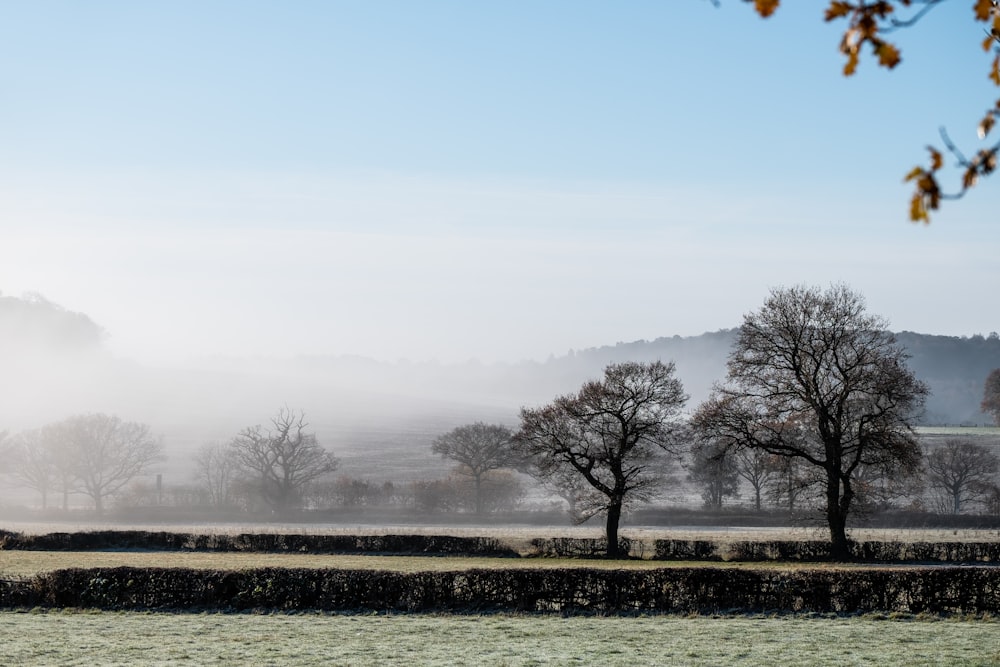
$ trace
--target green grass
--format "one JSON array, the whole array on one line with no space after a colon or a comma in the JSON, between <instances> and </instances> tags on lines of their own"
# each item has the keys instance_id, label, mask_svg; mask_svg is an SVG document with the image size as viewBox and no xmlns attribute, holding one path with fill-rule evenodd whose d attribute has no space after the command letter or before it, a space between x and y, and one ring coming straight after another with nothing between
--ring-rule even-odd
<instances>
[{"instance_id":1,"label":"green grass","mask_svg":"<svg viewBox=\"0 0 1000 667\"><path fill-rule=\"evenodd\" d=\"M320 614L272 615L229 614L99 613L95 612L0 612L0 626L4 631L3 660L6 665L315 665L691 665L870 665L915 667L921 665L1000 665L1000 623L992 620L887 619L792 616L685 617L671 616L619 617L570 617L535 615L448 616L440 615L359 616Z\"/></svg>"},{"instance_id":2,"label":"green grass","mask_svg":"<svg viewBox=\"0 0 1000 667\"><path fill-rule=\"evenodd\" d=\"M467 570L473 568L565 568L649 569L668 567L726 567L759 569L834 568L878 567L868 564L833 564L827 563L664 561L638 560L610 561L598 559L540 558L497 558L343 555L277 554L196 552L170 552L88 551L84 552L0 550L0 578L27 577L44 572L67 568L160 567L219 570L236 570L268 567L385 570L404 572Z\"/></svg>"}]
</instances>

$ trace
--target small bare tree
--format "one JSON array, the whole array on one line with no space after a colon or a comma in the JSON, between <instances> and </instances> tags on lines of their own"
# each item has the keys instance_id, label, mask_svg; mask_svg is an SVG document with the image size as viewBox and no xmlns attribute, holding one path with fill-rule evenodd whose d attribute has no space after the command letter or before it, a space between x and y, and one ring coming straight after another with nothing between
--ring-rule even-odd
<instances>
[{"instance_id":1,"label":"small bare tree","mask_svg":"<svg viewBox=\"0 0 1000 667\"><path fill-rule=\"evenodd\" d=\"M754 509L759 513L762 509L762 499L770 481L778 474L778 465L777 457L760 449L737 449L731 452L731 459L737 475L748 483L753 491L754 503Z\"/></svg>"},{"instance_id":2,"label":"small bare tree","mask_svg":"<svg viewBox=\"0 0 1000 667\"><path fill-rule=\"evenodd\" d=\"M482 514L484 510L484 492L483 485L491 471L515 467L521 459L513 448L513 434L510 429L502 425L477 422L472 424L460 426L436 438L432 445L432 451L459 464L456 469L456 473L469 477L474 482L475 510L476 514Z\"/></svg>"},{"instance_id":3,"label":"small bare tree","mask_svg":"<svg viewBox=\"0 0 1000 667\"><path fill-rule=\"evenodd\" d=\"M215 442L206 444L199 448L194 457L194 462L196 467L195 479L199 486L207 493L208 499L212 506L219 509L228 507L232 505L233 484L238 468L236 458L233 451L228 444Z\"/></svg>"},{"instance_id":4,"label":"small bare tree","mask_svg":"<svg viewBox=\"0 0 1000 667\"><path fill-rule=\"evenodd\" d=\"M721 509L726 498L738 495L738 486L739 474L732 456L723 446L706 443L692 448L692 459L687 478L699 488L706 508L716 510Z\"/></svg>"},{"instance_id":5,"label":"small bare tree","mask_svg":"<svg viewBox=\"0 0 1000 667\"><path fill-rule=\"evenodd\" d=\"M49 493L57 488L60 481L57 453L51 440L46 438L47 433L43 428L18 433L12 440L8 462L15 483L36 491L40 494L43 511L48 508Z\"/></svg>"},{"instance_id":6,"label":"small bare tree","mask_svg":"<svg viewBox=\"0 0 1000 667\"><path fill-rule=\"evenodd\" d=\"M996 483L996 476L1000 466L1000 459L985 447L965 439L948 439L944 444L932 450L925 458L926 477L928 485L943 497L945 509L953 514L959 514L972 502L986 500Z\"/></svg>"},{"instance_id":7,"label":"small bare tree","mask_svg":"<svg viewBox=\"0 0 1000 667\"><path fill-rule=\"evenodd\" d=\"M244 429L232 440L231 447L238 465L256 486L262 498L272 510L279 512L299 506L305 488L312 482L336 470L340 463L332 454L318 444L315 434L307 432L308 424L302 411L297 415L287 408L282 408L271 420L271 429L258 425Z\"/></svg>"},{"instance_id":8,"label":"small bare tree","mask_svg":"<svg viewBox=\"0 0 1000 667\"><path fill-rule=\"evenodd\" d=\"M811 466L808 467L795 458L789 457L774 457L775 473L766 486L766 494L770 502L776 507L785 509L791 514L800 508L800 502L804 497L808 497L823 481L815 473Z\"/></svg>"}]
</instances>

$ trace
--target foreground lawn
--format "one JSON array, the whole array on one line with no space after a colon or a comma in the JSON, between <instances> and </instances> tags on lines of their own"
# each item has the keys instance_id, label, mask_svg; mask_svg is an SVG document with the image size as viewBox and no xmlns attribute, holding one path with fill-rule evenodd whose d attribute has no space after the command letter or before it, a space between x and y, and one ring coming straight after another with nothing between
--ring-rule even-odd
<instances>
[{"instance_id":1,"label":"foreground lawn","mask_svg":"<svg viewBox=\"0 0 1000 667\"><path fill-rule=\"evenodd\" d=\"M564 617L540 615L498 615L476 616L418 615L361 616L318 614L272 615L232 614L185 614L59 611L55 612L0 612L5 665L222 665L237 664L280 665L590 665L877 665L914 667L918 665L1000 665L1000 622L989 620L887 619L790 616L772 617Z\"/></svg>"}]
</instances>

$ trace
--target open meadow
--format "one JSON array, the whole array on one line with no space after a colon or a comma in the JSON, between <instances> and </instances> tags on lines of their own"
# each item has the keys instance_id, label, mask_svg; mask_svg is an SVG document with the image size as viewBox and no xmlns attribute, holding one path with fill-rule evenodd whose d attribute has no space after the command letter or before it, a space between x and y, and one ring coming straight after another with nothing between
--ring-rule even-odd
<instances>
[{"instance_id":1,"label":"open meadow","mask_svg":"<svg viewBox=\"0 0 1000 667\"><path fill-rule=\"evenodd\" d=\"M16 665L316 665L754 665L870 665L912 667L927 665L971 666L1000 665L1000 623L990 619L939 619L930 617L710 616L562 617L555 615L445 615L207 614L53 611L6 612L0 612L0 624L4 629L4 660Z\"/></svg>"},{"instance_id":2,"label":"open meadow","mask_svg":"<svg viewBox=\"0 0 1000 667\"><path fill-rule=\"evenodd\" d=\"M473 568L486 569L554 569L579 568L617 570L648 570L672 567L734 568L783 570L808 568L819 569L895 568L904 566L850 563L727 562L703 561L612 560L567 558L528 558L524 559L450 556L445 557L341 554L289 554L198 552L110 551L38 551L0 550L0 578L30 577L41 573L70 568L180 568L210 570L243 570L265 568L289 568L392 571L404 573L461 571Z\"/></svg>"}]
</instances>

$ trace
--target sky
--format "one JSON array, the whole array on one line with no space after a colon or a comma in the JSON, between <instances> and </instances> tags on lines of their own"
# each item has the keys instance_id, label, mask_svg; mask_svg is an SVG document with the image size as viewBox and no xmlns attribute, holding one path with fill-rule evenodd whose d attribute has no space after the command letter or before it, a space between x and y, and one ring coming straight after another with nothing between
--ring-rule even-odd
<instances>
[{"instance_id":1,"label":"sky","mask_svg":"<svg viewBox=\"0 0 1000 667\"><path fill-rule=\"evenodd\" d=\"M789 2L764 21L745 2L696 0L537 0L113 1L0 0L0 292L16 296L33 291L104 326L113 354L151 364L183 363L211 356L361 355L384 360L517 362L594 346L733 328L777 286L848 283L895 329L958 336L999 330L994 299L1000 278L1000 181L987 181L959 202L948 202L928 226L909 223L904 174L925 158L942 125L970 152L979 146L975 125L997 96L969 1L944 3L913 28L895 34L904 61L891 73L865 57L856 76L845 79L837 47L843 25L822 22L823 2Z\"/></svg>"}]
</instances>

